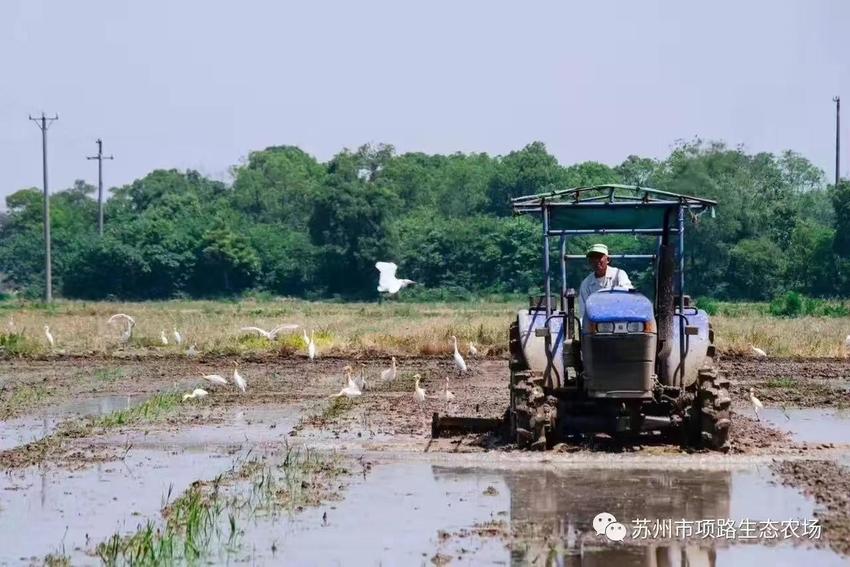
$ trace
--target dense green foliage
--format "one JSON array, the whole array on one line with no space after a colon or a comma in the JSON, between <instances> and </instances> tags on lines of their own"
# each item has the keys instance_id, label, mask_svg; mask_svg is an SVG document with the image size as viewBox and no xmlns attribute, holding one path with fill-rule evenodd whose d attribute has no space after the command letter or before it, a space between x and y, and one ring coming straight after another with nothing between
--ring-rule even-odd
<instances>
[{"instance_id":1,"label":"dense green foliage","mask_svg":"<svg viewBox=\"0 0 850 567\"><path fill-rule=\"evenodd\" d=\"M409 295L423 297L485 293L525 293L541 286L540 226L536 220L511 216L508 198L549 189L604 183L630 183L715 199L720 203L715 219L701 218L690 228L686 250L689 294L718 299L782 300L774 309L778 312L806 312L785 294L790 291L814 297L850 295L850 184L827 188L821 171L796 153L752 155L720 144L696 142L678 144L664 161L632 156L614 168L593 161L563 167L538 141L502 157L483 154L428 155L420 153L396 154L390 145L364 146L355 151L344 150L325 164L292 146L272 147L252 153L244 164L234 167L232 185L208 179L193 171L159 170L113 191L106 207L106 233L98 238L92 187L82 182L51 196L55 287L62 296L85 298L154 298L233 295L252 289L304 297L375 297L377 259L397 262L400 275L421 283ZM7 197L8 212L0 217L0 271L7 285L38 296L43 290L42 196L37 189L23 189ZM603 238L617 253L651 250L654 243L644 238L610 236ZM646 264L622 264L641 288L649 287ZM580 262L569 264L570 285L577 286L586 269ZM570 253L581 252L592 238L570 239Z\"/></svg>"}]
</instances>

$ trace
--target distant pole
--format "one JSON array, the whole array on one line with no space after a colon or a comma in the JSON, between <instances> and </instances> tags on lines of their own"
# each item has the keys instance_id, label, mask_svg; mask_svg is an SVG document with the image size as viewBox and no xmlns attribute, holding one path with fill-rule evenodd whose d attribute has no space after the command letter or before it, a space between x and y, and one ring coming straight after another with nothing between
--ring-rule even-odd
<instances>
[{"instance_id":1,"label":"distant pole","mask_svg":"<svg viewBox=\"0 0 850 567\"><path fill-rule=\"evenodd\" d=\"M98 152L96 156L88 156L87 160L98 160L98 230L99 236L103 237L103 228L104 224L103 215L103 189L102 166L102 162L104 159L113 160L114 156L103 156L102 149L102 139L98 138L96 142L98 146Z\"/></svg>"},{"instance_id":2,"label":"distant pole","mask_svg":"<svg viewBox=\"0 0 850 567\"><path fill-rule=\"evenodd\" d=\"M835 187L838 187L840 176L839 172L840 160L840 97L836 96L832 99L836 104L836 131L835 154Z\"/></svg>"},{"instance_id":3,"label":"distant pole","mask_svg":"<svg viewBox=\"0 0 850 567\"><path fill-rule=\"evenodd\" d=\"M42 112L40 118L33 118L30 114L29 119L35 122L42 133L43 165L43 190L44 196L43 215L45 250L45 277L46 281L45 300L48 303L52 302L52 274L50 224L50 216L47 163L47 131L53 121L58 120L58 114L53 117L48 117Z\"/></svg>"}]
</instances>

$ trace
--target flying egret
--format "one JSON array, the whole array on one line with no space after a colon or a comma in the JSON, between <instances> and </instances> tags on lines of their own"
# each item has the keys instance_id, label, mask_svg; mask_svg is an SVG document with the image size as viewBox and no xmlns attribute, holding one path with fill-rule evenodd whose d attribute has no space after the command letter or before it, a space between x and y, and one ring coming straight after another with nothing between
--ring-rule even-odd
<instances>
[{"instance_id":1,"label":"flying egret","mask_svg":"<svg viewBox=\"0 0 850 567\"><path fill-rule=\"evenodd\" d=\"M759 412L760 409L763 409L763 403L759 399L755 397L753 388L750 388L749 393L749 399L752 405L753 405L754 411L758 420L760 421Z\"/></svg>"},{"instance_id":2,"label":"flying egret","mask_svg":"<svg viewBox=\"0 0 850 567\"><path fill-rule=\"evenodd\" d=\"M52 349L55 345L55 341L53 336L47 324L45 324L44 327L44 331L47 341Z\"/></svg>"},{"instance_id":3,"label":"flying egret","mask_svg":"<svg viewBox=\"0 0 850 567\"><path fill-rule=\"evenodd\" d=\"M453 341L454 346L454 350L453 357L454 363L459 372L467 372L467 366L463 358L458 349L458 345L456 336L452 336L451 338Z\"/></svg>"},{"instance_id":4,"label":"flying egret","mask_svg":"<svg viewBox=\"0 0 850 567\"><path fill-rule=\"evenodd\" d=\"M847 335L844 342L844 357L847 358L850 356L850 335Z\"/></svg>"},{"instance_id":5,"label":"flying egret","mask_svg":"<svg viewBox=\"0 0 850 567\"><path fill-rule=\"evenodd\" d=\"M247 383L245 379L238 373L238 361L234 361L234 365L235 365L232 377L233 381L237 386L243 393L246 391Z\"/></svg>"},{"instance_id":6,"label":"flying egret","mask_svg":"<svg viewBox=\"0 0 850 567\"><path fill-rule=\"evenodd\" d=\"M417 283L412 280L406 279L397 279L396 274L398 267L395 263L389 262L378 262L374 265L380 273L377 291L381 293L387 293L392 296L397 293L402 289L408 286Z\"/></svg>"},{"instance_id":7,"label":"flying egret","mask_svg":"<svg viewBox=\"0 0 850 567\"><path fill-rule=\"evenodd\" d=\"M207 396L208 392L201 388L195 388L191 394L184 394L182 399L185 401L189 399L202 398Z\"/></svg>"},{"instance_id":8,"label":"flying egret","mask_svg":"<svg viewBox=\"0 0 850 567\"><path fill-rule=\"evenodd\" d=\"M119 319L124 319L127 323L127 327L122 334L122 341L127 342L131 339L136 322L134 318L126 314L122 313L118 313L113 315L108 319L108 323L112 323Z\"/></svg>"},{"instance_id":9,"label":"flying egret","mask_svg":"<svg viewBox=\"0 0 850 567\"><path fill-rule=\"evenodd\" d=\"M181 345L183 341L183 338L179 331L174 326L173 329L173 334L175 341L177 345Z\"/></svg>"},{"instance_id":10,"label":"flying egret","mask_svg":"<svg viewBox=\"0 0 850 567\"><path fill-rule=\"evenodd\" d=\"M767 353L763 350L750 344L750 346L752 354L758 358L765 358L767 357Z\"/></svg>"},{"instance_id":11,"label":"flying egret","mask_svg":"<svg viewBox=\"0 0 850 567\"><path fill-rule=\"evenodd\" d=\"M381 377L382 381L391 381L396 379L397 373L397 366L396 357L392 356L392 361L391 368L386 369L381 372Z\"/></svg>"},{"instance_id":12,"label":"flying egret","mask_svg":"<svg viewBox=\"0 0 850 567\"><path fill-rule=\"evenodd\" d=\"M202 377L206 380L214 384L223 385L227 385L228 383L226 379L220 375L216 374L212 374L210 375L203 375Z\"/></svg>"},{"instance_id":13,"label":"flying egret","mask_svg":"<svg viewBox=\"0 0 850 567\"><path fill-rule=\"evenodd\" d=\"M164 345L168 345L168 340L166 334L164 330L161 330L161 336L160 334L161 343Z\"/></svg>"},{"instance_id":14,"label":"flying egret","mask_svg":"<svg viewBox=\"0 0 850 567\"><path fill-rule=\"evenodd\" d=\"M415 380L414 395L414 399L419 403L423 403L426 398L426 393L425 389L420 387L420 377L419 373L414 375Z\"/></svg>"},{"instance_id":15,"label":"flying egret","mask_svg":"<svg viewBox=\"0 0 850 567\"><path fill-rule=\"evenodd\" d=\"M292 324L282 324L268 331L258 327L254 326L243 327L239 330L243 332L254 332L273 342L282 331L291 331L297 329L300 325Z\"/></svg>"},{"instance_id":16,"label":"flying egret","mask_svg":"<svg viewBox=\"0 0 850 567\"><path fill-rule=\"evenodd\" d=\"M308 355L310 360L314 360L317 355L317 351L316 344L314 340L314 331L311 329L309 341L308 346Z\"/></svg>"},{"instance_id":17,"label":"flying egret","mask_svg":"<svg viewBox=\"0 0 850 567\"><path fill-rule=\"evenodd\" d=\"M475 346L473 342L470 341L468 347L468 354L473 357L478 356L478 350Z\"/></svg>"}]
</instances>

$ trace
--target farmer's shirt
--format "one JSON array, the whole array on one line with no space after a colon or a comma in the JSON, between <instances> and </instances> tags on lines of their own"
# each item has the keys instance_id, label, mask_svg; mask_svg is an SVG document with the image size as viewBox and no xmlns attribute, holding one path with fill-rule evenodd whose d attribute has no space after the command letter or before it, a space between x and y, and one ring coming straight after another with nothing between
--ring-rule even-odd
<instances>
[{"instance_id":1,"label":"farmer's shirt","mask_svg":"<svg viewBox=\"0 0 850 567\"><path fill-rule=\"evenodd\" d=\"M633 287L626 272L623 270L609 265L606 269L606 274L602 277L596 277L595 273L591 272L581 283L579 293L579 317L583 317L584 311L584 305L589 295L603 289L610 289L616 287L632 288Z\"/></svg>"}]
</instances>

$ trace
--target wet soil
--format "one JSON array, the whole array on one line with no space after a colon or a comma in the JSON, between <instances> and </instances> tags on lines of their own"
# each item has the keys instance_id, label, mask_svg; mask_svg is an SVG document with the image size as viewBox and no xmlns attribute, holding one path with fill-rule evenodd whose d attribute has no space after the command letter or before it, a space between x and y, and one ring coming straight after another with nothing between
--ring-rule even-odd
<instances>
[{"instance_id":1,"label":"wet soil","mask_svg":"<svg viewBox=\"0 0 850 567\"><path fill-rule=\"evenodd\" d=\"M850 467L823 460L805 460L803 461L781 461L774 464L774 468L780 476L784 484L797 487L813 497L818 506L815 513L823 527L824 540L834 549L846 555L850 554Z\"/></svg>"},{"instance_id":2,"label":"wet soil","mask_svg":"<svg viewBox=\"0 0 850 567\"><path fill-rule=\"evenodd\" d=\"M449 358L400 358L396 380L382 381L379 373L390 366L388 358L335 359L268 358L239 362L239 373L249 382L245 394L232 386L214 386L200 378L204 373L231 377L232 361L177 358L129 360L75 358L44 361L6 361L0 372L0 433L25 429L30 421L41 424L42 440L24 435L0 445L0 468L9 473L48 469L68 472L121 463L138 452L163 451L177 453L202 450L217 456L232 455L251 447L279 453L296 444L337 452L430 465L437 462L456 463L466 453L471 467L585 470L589 467L647 469L649 479L668 469L701 470L759 466L776 458L784 463L777 473L792 486L804 488L833 515L823 515L824 531L829 520L829 545L843 553L850 553L850 531L838 526L848 519L833 510L847 505L850 486L837 480L846 468L828 472L829 492L823 493L815 463L847 459L850 447L843 437L828 438L816 427L810 436L800 437L798 406L814 412L808 419L817 422L821 411L835 412L847 400L850 366L847 362L737 359L723 360L721 368L731 380L734 415L730 454L689 453L673 443L647 440L627 447L601 438L546 453L525 453L491 435L470 435L447 439L430 439L431 414L501 418L509 402L507 361L493 358L468 360L471 372L458 376ZM162 392L187 392L201 386L210 392L206 398L187 402L162 420L96 430L80 426L80 416L106 412ZM471 556L459 551L466 543L441 545L431 536L429 551L422 556L420 537L414 554L373 552L369 557L386 557L391 561L441 561L466 557L504 559L504 544L481 543ZM504 536L514 541L520 517L547 504L543 501L524 504L518 499L515 512L505 519L487 505L457 524L441 519L426 524L432 536L440 529L452 534L479 524L516 519ZM594 475L568 473L563 481L537 473L528 478L544 477L539 494L573 493L569 484L583 478L584 493L597 497L619 493L593 484ZM487 502L514 499L524 484L489 481L475 485L474 498ZM349 363L369 384L362 397L350 401L332 397L346 384L344 368ZM294 542L303 537L322 548L323 535L296 531L290 544L307 563L318 556ZM757 420L747 397L752 387L769 411L783 413ZM428 393L424 403L418 403L412 394L415 373ZM694 505L694 490L687 489L678 513ZM447 377L455 399L450 403L442 399ZM760 499L768 490L758 482L748 489ZM831 428L844 427L843 413L825 425ZM260 531L258 544L275 550L279 543L264 540ZM632 486L628 494L649 494L647 487ZM529 542L522 538L508 557L522 559L513 552ZM746 560L740 551L723 565ZM419 489L412 486L393 490L410 495ZM690 485L680 479L671 482L686 487ZM710 553L726 553L713 545ZM323 511L338 519L332 508ZM481 536L470 531L467 539ZM603 545L600 558L609 552ZM624 554L611 560L627 560Z\"/></svg>"}]
</instances>

